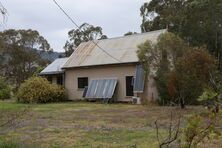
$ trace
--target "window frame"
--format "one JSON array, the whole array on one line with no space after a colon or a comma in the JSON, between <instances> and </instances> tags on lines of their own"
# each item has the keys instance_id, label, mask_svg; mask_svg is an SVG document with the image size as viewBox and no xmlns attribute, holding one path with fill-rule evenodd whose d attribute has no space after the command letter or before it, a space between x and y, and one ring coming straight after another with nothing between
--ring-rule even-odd
<instances>
[{"instance_id":1,"label":"window frame","mask_svg":"<svg viewBox=\"0 0 222 148\"><path fill-rule=\"evenodd\" d=\"M82 90L85 89L86 86L88 86L89 78L87 77L78 77L77 80L77 86L78 90Z\"/></svg>"}]
</instances>

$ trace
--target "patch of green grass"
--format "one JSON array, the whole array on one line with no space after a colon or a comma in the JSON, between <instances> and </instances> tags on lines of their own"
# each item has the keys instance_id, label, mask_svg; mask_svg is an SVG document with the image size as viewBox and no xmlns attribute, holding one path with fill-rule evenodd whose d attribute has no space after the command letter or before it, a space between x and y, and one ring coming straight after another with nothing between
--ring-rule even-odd
<instances>
[{"instance_id":1,"label":"patch of green grass","mask_svg":"<svg viewBox=\"0 0 222 148\"><path fill-rule=\"evenodd\" d=\"M29 106L31 105L16 103L18 102L8 102L0 101L0 110L17 110L22 109Z\"/></svg>"}]
</instances>

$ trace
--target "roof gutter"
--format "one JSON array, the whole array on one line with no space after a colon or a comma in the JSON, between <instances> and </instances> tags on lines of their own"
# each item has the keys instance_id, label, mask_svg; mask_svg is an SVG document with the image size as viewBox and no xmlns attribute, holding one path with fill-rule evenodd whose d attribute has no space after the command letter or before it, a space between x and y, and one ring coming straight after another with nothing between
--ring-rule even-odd
<instances>
[{"instance_id":1,"label":"roof gutter","mask_svg":"<svg viewBox=\"0 0 222 148\"><path fill-rule=\"evenodd\" d=\"M56 72L48 72L40 73L37 75L41 76L48 75L53 75L64 74L64 71L58 71Z\"/></svg>"},{"instance_id":2,"label":"roof gutter","mask_svg":"<svg viewBox=\"0 0 222 148\"><path fill-rule=\"evenodd\" d=\"M128 62L126 63L116 63L108 64L94 65L82 66L68 67L63 67L61 68L65 70L72 69L77 69L92 68L100 67L109 66L116 66L120 65L118 66L131 65L135 65L140 63L138 62Z\"/></svg>"}]
</instances>

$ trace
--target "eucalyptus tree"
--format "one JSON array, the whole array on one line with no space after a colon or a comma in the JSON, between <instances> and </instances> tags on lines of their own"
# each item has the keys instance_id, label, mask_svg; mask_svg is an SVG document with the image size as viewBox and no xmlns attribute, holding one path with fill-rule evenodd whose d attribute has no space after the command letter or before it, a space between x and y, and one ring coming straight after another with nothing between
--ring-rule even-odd
<instances>
[{"instance_id":1,"label":"eucalyptus tree","mask_svg":"<svg viewBox=\"0 0 222 148\"><path fill-rule=\"evenodd\" d=\"M83 42L88 42L86 41L94 40L99 39L97 40L103 39L107 39L107 36L103 34L102 29L102 28L98 26L94 26L87 23L83 23L78 29L73 29L68 32L68 34L69 38L64 47L66 55L66 56L70 56L74 50L76 48Z\"/></svg>"},{"instance_id":2,"label":"eucalyptus tree","mask_svg":"<svg viewBox=\"0 0 222 148\"><path fill-rule=\"evenodd\" d=\"M38 68L41 64L42 60L37 51L37 50L48 51L52 51L49 44L45 38L38 33L38 31L32 30L31 29L27 30L18 30L10 29L4 31L0 33L0 39L2 47L2 53L3 57L1 65L2 69L2 74L17 87L26 79L33 75Z\"/></svg>"},{"instance_id":3,"label":"eucalyptus tree","mask_svg":"<svg viewBox=\"0 0 222 148\"><path fill-rule=\"evenodd\" d=\"M169 31L174 33L178 35L183 39L187 41L191 45L200 47L202 46L206 46L208 51L217 58L218 62L218 68L222 71L222 17L221 19L222 11L222 0L152 0L149 2L143 4L140 10L141 12L140 14L142 18L141 31L146 32L154 30L167 28Z\"/></svg>"}]
</instances>

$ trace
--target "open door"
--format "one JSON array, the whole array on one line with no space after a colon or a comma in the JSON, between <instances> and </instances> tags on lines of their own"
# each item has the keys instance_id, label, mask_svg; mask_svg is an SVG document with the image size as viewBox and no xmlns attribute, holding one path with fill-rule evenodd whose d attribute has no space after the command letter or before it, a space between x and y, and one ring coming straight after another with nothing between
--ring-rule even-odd
<instances>
[{"instance_id":1,"label":"open door","mask_svg":"<svg viewBox=\"0 0 222 148\"><path fill-rule=\"evenodd\" d=\"M133 87L133 76L126 76L126 96L134 96Z\"/></svg>"}]
</instances>

